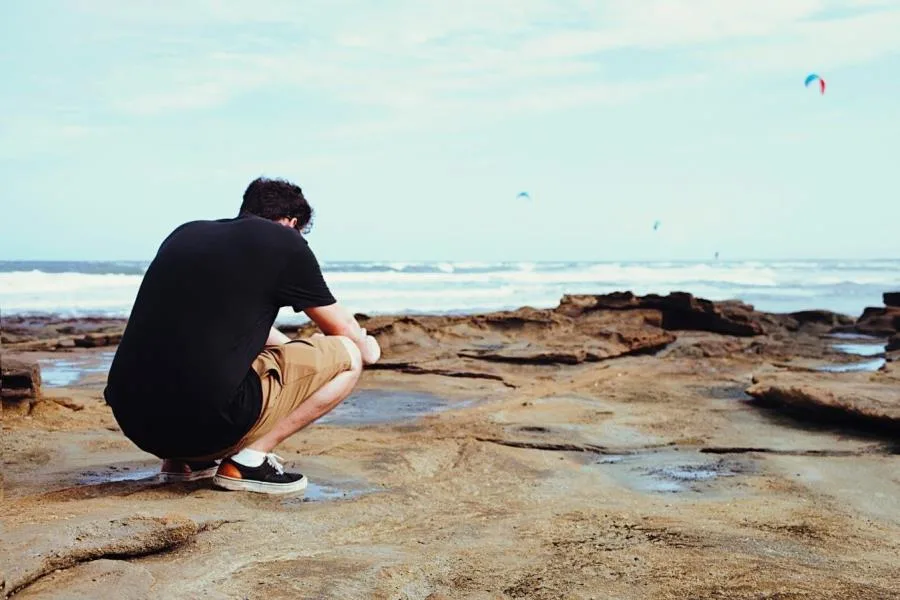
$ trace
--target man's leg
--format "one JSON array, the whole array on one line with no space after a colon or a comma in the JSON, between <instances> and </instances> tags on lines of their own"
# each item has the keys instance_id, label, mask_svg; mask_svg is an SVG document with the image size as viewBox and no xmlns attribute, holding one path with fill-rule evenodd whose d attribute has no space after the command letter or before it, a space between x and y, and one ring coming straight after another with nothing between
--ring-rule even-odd
<instances>
[{"instance_id":1,"label":"man's leg","mask_svg":"<svg viewBox=\"0 0 900 600\"><path fill-rule=\"evenodd\" d=\"M239 451L223 461L214 480L216 484L227 489L254 491L268 493L290 493L302 490L306 485L306 479L300 474L285 473L272 450L284 440L328 413L350 394L359 379L363 365L359 350L350 339L339 336L319 336L309 340L267 347L254 363L254 368L260 375L263 391L262 413L257 423L241 442Z\"/></svg>"},{"instance_id":2,"label":"man's leg","mask_svg":"<svg viewBox=\"0 0 900 600\"><path fill-rule=\"evenodd\" d=\"M278 444L328 413L349 396L358 381L362 371L362 360L359 349L347 337L337 337L345 346L350 356L350 369L340 373L313 393L283 419L270 431L250 444L246 448L269 454Z\"/></svg>"}]
</instances>

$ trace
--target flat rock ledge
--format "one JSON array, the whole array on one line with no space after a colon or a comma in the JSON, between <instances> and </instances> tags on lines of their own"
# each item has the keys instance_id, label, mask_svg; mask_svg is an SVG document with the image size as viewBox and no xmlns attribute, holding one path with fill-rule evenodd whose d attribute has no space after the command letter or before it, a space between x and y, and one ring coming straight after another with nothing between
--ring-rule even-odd
<instances>
[{"instance_id":1,"label":"flat rock ledge","mask_svg":"<svg viewBox=\"0 0 900 600\"><path fill-rule=\"evenodd\" d=\"M852 374L806 373L793 372L769 374L755 378L752 386L745 392L762 405L778 409L801 419L863 429L888 435L896 439L900 434L900 380L891 377L868 374Z\"/></svg>"}]
</instances>

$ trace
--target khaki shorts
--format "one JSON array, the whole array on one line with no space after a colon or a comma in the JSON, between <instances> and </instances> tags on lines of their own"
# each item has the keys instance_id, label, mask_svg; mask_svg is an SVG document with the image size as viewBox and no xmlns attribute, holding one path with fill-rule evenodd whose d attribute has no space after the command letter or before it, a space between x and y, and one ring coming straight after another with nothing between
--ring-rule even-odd
<instances>
[{"instance_id":1,"label":"khaki shorts","mask_svg":"<svg viewBox=\"0 0 900 600\"><path fill-rule=\"evenodd\" d=\"M322 336L301 340L295 340L283 345L266 347L253 362L252 367L259 376L262 390L262 403L260 417L241 440L230 448L207 457L195 457L190 460L208 460L230 456L272 431L275 426L297 408L310 396L340 373L351 369L351 357L343 342L337 337Z\"/></svg>"}]
</instances>

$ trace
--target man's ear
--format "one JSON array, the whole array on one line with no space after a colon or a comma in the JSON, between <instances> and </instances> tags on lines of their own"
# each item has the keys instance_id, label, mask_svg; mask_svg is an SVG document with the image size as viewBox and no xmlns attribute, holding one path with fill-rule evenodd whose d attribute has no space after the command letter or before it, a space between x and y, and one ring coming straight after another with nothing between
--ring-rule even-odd
<instances>
[{"instance_id":1,"label":"man's ear","mask_svg":"<svg viewBox=\"0 0 900 600\"><path fill-rule=\"evenodd\" d=\"M297 229L298 219L297 217L292 217L289 222L289 226L294 229Z\"/></svg>"}]
</instances>

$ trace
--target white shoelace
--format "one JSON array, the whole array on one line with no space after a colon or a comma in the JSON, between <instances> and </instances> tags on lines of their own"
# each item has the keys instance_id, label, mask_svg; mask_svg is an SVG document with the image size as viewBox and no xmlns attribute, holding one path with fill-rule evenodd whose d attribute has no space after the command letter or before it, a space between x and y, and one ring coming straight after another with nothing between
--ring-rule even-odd
<instances>
[{"instance_id":1,"label":"white shoelace","mask_svg":"<svg viewBox=\"0 0 900 600\"><path fill-rule=\"evenodd\" d=\"M266 460L270 466L272 466L279 475L284 474L284 469L282 463L285 459L273 453L268 453L266 456Z\"/></svg>"}]
</instances>

